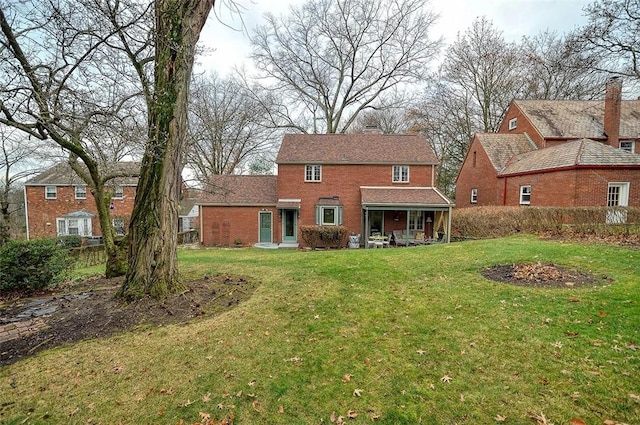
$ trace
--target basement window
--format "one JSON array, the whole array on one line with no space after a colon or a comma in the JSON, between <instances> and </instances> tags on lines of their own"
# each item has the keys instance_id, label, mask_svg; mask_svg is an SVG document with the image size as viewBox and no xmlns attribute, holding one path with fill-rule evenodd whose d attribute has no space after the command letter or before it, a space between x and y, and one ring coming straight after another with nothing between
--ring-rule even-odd
<instances>
[{"instance_id":1,"label":"basement window","mask_svg":"<svg viewBox=\"0 0 640 425\"><path fill-rule=\"evenodd\" d=\"M513 130L516 129L517 125L517 118L513 118L509 120L508 124L508 128L509 130Z\"/></svg>"}]
</instances>

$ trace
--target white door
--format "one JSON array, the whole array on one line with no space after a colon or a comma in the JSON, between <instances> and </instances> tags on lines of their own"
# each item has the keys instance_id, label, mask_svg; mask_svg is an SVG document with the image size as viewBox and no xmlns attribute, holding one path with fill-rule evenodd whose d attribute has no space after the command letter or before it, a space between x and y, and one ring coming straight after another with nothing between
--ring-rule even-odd
<instances>
[{"instance_id":1,"label":"white door","mask_svg":"<svg viewBox=\"0 0 640 425\"><path fill-rule=\"evenodd\" d=\"M607 202L608 211L606 220L607 224L621 224L626 223L627 215L626 207L628 206L629 183L609 183L608 187Z\"/></svg>"}]
</instances>

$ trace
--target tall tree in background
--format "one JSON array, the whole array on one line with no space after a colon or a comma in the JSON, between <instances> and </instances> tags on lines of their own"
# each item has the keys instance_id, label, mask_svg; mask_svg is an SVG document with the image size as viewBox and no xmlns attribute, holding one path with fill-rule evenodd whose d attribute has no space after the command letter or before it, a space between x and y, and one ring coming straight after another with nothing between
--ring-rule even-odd
<instances>
[{"instance_id":1,"label":"tall tree in background","mask_svg":"<svg viewBox=\"0 0 640 425\"><path fill-rule=\"evenodd\" d=\"M598 56L586 54L576 49L574 43L569 39L554 32L544 31L533 37L523 37L522 46L527 85L524 90L524 97L530 99L561 99L584 100L593 99L601 95L607 77L604 73L597 70L600 60Z\"/></svg>"},{"instance_id":2,"label":"tall tree in background","mask_svg":"<svg viewBox=\"0 0 640 425\"><path fill-rule=\"evenodd\" d=\"M262 162L265 156L273 156L277 136L272 128L268 126L268 109L248 93L243 84L230 77L222 78L215 74L194 77L189 105L189 139L186 162L188 166L194 170L196 179L202 183L207 183L211 175L243 173Z\"/></svg>"},{"instance_id":3,"label":"tall tree in background","mask_svg":"<svg viewBox=\"0 0 640 425\"><path fill-rule=\"evenodd\" d=\"M278 17L267 15L267 24L257 29L251 37L253 51L252 58L265 85L263 93L274 106L272 112L273 125L302 132L342 133L347 131L362 111L377 106L376 102L381 95L401 85L419 82L426 78L429 64L439 50L440 42L430 38L430 32L436 19L424 0L311 0L298 7L291 7L289 15Z\"/></svg>"},{"instance_id":4,"label":"tall tree in background","mask_svg":"<svg viewBox=\"0 0 640 425\"><path fill-rule=\"evenodd\" d=\"M129 265L125 282L118 293L125 298L133 299L148 295L160 298L185 287L179 280L177 256L178 210L182 183L183 155L186 144L189 88L197 42L203 27L214 4L214 0L155 0L155 51L153 96L149 101L148 139L143 159L129 233Z\"/></svg>"},{"instance_id":5,"label":"tall tree in background","mask_svg":"<svg viewBox=\"0 0 640 425\"><path fill-rule=\"evenodd\" d=\"M35 139L53 141L67 152L70 164L91 190L95 200L107 256L106 274L110 277L123 274L127 263L116 243L109 207L112 190L108 184L111 178L119 176L119 171L113 172L103 158L121 157L128 148L121 145L109 145L108 140L100 140L97 134L111 134L114 140L120 123L129 122L138 107L138 86L127 84L128 76L124 71L120 32L123 28L139 34L139 29L149 28L145 11L135 2L96 2L89 0L50 2L14 0L0 3L0 74L0 123L20 130ZM141 37L139 52L148 53L148 39Z\"/></svg>"},{"instance_id":6,"label":"tall tree in background","mask_svg":"<svg viewBox=\"0 0 640 425\"><path fill-rule=\"evenodd\" d=\"M491 21L482 16L476 19L465 33L458 36L455 42L447 49L441 70L441 78L451 85L452 89L464 97L472 99L474 127L483 132L491 132L497 129L511 100L521 94L525 86L525 75L522 64L522 49L516 44L505 40L502 33Z\"/></svg>"},{"instance_id":7,"label":"tall tree in background","mask_svg":"<svg viewBox=\"0 0 640 425\"><path fill-rule=\"evenodd\" d=\"M636 0L598 0L587 6L584 11L588 19L588 24L572 34L572 39L576 48L584 53L600 59L594 66L595 69L628 77L637 85L640 78L640 18L640 2Z\"/></svg>"}]
</instances>

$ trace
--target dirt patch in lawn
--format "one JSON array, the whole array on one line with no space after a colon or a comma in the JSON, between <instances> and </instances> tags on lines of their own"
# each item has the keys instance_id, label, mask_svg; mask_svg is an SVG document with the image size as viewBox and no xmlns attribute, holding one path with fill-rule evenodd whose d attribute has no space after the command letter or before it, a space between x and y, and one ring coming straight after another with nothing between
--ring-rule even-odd
<instances>
[{"instance_id":1,"label":"dirt patch in lawn","mask_svg":"<svg viewBox=\"0 0 640 425\"><path fill-rule=\"evenodd\" d=\"M99 278L89 279L69 287L46 293L41 293L36 297L0 300L0 366L10 364L40 351L86 339L103 337L144 325L161 325L184 322L199 317L209 317L228 310L250 297L256 288L254 283L242 277L220 275L189 282L187 291L169 297L161 302L148 298L125 304L114 295L122 283L122 278L111 279Z\"/></svg>"},{"instance_id":2,"label":"dirt patch in lawn","mask_svg":"<svg viewBox=\"0 0 640 425\"><path fill-rule=\"evenodd\" d=\"M599 278L591 274L565 268L551 264L535 263L516 263L518 264L498 265L490 267L482 271L482 275L488 279L520 286L560 288L565 288L585 286L594 286L600 283L604 280L608 280L607 276Z\"/></svg>"}]
</instances>

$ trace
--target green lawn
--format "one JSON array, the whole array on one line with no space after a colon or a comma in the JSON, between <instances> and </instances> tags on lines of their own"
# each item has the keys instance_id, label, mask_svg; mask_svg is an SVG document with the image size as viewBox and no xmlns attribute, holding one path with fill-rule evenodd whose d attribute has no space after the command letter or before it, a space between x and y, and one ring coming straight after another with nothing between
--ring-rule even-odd
<instances>
[{"instance_id":1,"label":"green lawn","mask_svg":"<svg viewBox=\"0 0 640 425\"><path fill-rule=\"evenodd\" d=\"M140 329L106 339L88 341L46 352L0 370L0 423L153 424L204 423L207 415L218 422L233 413L233 424L328 424L342 416L346 423L413 424L535 424L534 415L557 425L578 418L588 424L602 424L605 420L633 424L640 421L640 251L623 248L544 241L524 236L414 248L312 252L245 249L233 250L210 249L181 251L181 267L186 279L219 273L247 276L260 284L251 300L218 317L201 319L182 325ZM517 287L486 280L478 272L489 265L538 261L549 262L606 277L598 287L557 289Z\"/></svg>"}]
</instances>

